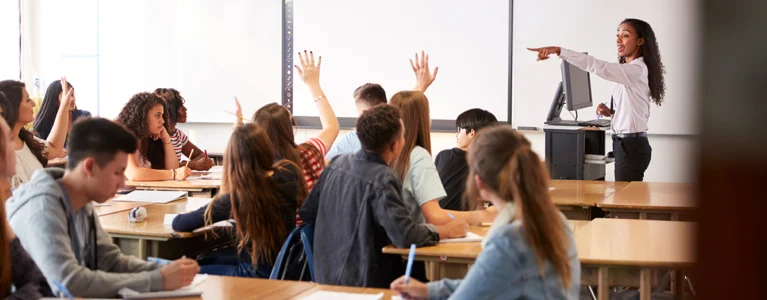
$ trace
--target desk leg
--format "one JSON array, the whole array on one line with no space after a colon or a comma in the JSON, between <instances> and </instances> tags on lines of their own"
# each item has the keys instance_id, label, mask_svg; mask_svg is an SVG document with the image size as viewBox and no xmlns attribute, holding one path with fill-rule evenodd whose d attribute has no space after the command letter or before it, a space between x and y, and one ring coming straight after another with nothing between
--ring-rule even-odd
<instances>
[{"instance_id":1,"label":"desk leg","mask_svg":"<svg viewBox=\"0 0 767 300\"><path fill-rule=\"evenodd\" d=\"M146 245L147 247L147 241L143 239L138 239L138 249L137 254L140 259L145 260L146 260L147 256Z\"/></svg>"},{"instance_id":2,"label":"desk leg","mask_svg":"<svg viewBox=\"0 0 767 300\"><path fill-rule=\"evenodd\" d=\"M651 277L652 271L649 269L640 269L640 286L639 290L640 294L640 300L651 300L652 290L652 275Z\"/></svg>"},{"instance_id":3,"label":"desk leg","mask_svg":"<svg viewBox=\"0 0 767 300\"><path fill-rule=\"evenodd\" d=\"M673 298L678 299L683 299L684 293L684 272L681 270L677 270L673 272L672 278L674 281L672 287L672 293L676 296Z\"/></svg>"},{"instance_id":4,"label":"desk leg","mask_svg":"<svg viewBox=\"0 0 767 300\"><path fill-rule=\"evenodd\" d=\"M639 215L639 219L642 220L646 220L647 218L647 213L645 212L640 212Z\"/></svg>"},{"instance_id":5,"label":"desk leg","mask_svg":"<svg viewBox=\"0 0 767 300\"><path fill-rule=\"evenodd\" d=\"M609 284L608 277L609 275L608 268L604 267L600 267L598 273L598 300L608 300L610 295L609 294Z\"/></svg>"}]
</instances>

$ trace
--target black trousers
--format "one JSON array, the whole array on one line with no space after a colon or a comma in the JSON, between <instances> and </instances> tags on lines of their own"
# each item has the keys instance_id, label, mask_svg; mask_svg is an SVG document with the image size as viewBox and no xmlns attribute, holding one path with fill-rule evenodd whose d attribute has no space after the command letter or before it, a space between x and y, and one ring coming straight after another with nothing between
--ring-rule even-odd
<instances>
[{"instance_id":1,"label":"black trousers","mask_svg":"<svg viewBox=\"0 0 767 300\"><path fill-rule=\"evenodd\" d=\"M615 181L643 181L645 172L649 165L651 160L652 149L646 136L642 137L631 137L621 138L613 135L613 152L615 159Z\"/></svg>"}]
</instances>

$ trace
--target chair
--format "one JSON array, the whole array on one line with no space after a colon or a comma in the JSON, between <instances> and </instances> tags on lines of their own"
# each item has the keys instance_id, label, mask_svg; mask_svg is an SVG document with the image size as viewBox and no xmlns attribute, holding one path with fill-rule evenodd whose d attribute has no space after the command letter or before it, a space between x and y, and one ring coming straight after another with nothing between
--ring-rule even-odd
<instances>
[{"instance_id":1,"label":"chair","mask_svg":"<svg viewBox=\"0 0 767 300\"><path fill-rule=\"evenodd\" d=\"M306 257L303 244L300 237L300 231L305 226L297 227L292 230L286 239L285 243L282 246L274 263L272 271L269 278L275 280L285 280L308 281L312 279L304 276L307 265Z\"/></svg>"},{"instance_id":2,"label":"chair","mask_svg":"<svg viewBox=\"0 0 767 300\"><path fill-rule=\"evenodd\" d=\"M307 257L306 261L309 269L311 280L316 282L313 267L313 244L314 230L313 225L306 225L301 228L300 232L300 236L304 247L304 251Z\"/></svg>"}]
</instances>

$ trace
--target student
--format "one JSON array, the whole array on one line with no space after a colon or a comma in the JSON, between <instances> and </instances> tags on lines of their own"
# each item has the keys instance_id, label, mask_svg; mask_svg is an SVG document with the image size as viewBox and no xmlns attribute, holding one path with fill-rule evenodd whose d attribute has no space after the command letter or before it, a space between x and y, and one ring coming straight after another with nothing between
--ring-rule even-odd
<instances>
[{"instance_id":1,"label":"student","mask_svg":"<svg viewBox=\"0 0 767 300\"><path fill-rule=\"evenodd\" d=\"M469 226L464 222L456 220L445 225L436 226L415 221L401 197L401 183L389 165L398 155L404 144L404 130L397 108L387 105L379 105L364 112L357 120L357 132L363 149L354 154L339 156L330 164L300 210L301 216L307 224L314 224L314 272L317 283L365 287L385 287L404 270L401 257L391 255L382 255L381 248L392 243L400 247L409 247L412 243L421 246L435 245L441 238L465 236Z\"/></svg>"},{"instance_id":2,"label":"student","mask_svg":"<svg viewBox=\"0 0 767 300\"><path fill-rule=\"evenodd\" d=\"M465 111L457 117L456 122L457 133L456 136L456 147L451 149L444 150L436 156L435 163L440 178L446 192L447 196L439 200L439 204L443 209L465 211L471 209L463 199L464 191L468 174L468 166L466 160L466 152L471 141L482 128L489 126L496 125L498 122L495 116L488 111L476 108Z\"/></svg>"},{"instance_id":3,"label":"student","mask_svg":"<svg viewBox=\"0 0 767 300\"><path fill-rule=\"evenodd\" d=\"M64 92L59 110L50 133L46 140L36 138L33 133L23 127L34 120L33 113L34 102L26 90L24 83L12 80L0 81L0 91L5 94L10 105L7 109L3 110L2 116L11 128L12 144L16 152L16 174L10 178L10 186L15 189L24 183L30 180L34 171L46 167L48 160L66 155L64 147L71 116L70 110L73 92L66 83L66 79L62 77L62 85Z\"/></svg>"},{"instance_id":4,"label":"student","mask_svg":"<svg viewBox=\"0 0 767 300\"><path fill-rule=\"evenodd\" d=\"M224 220L235 219L239 258L237 264L227 264L201 265L201 273L228 276L269 278L278 253L287 236L295 227L296 210L306 197L307 190L301 183L303 179L296 164L283 159L275 162L275 156L270 142L264 131L254 124L248 123L235 129L227 145L224 156L224 168L221 193L214 198L210 204L190 213L177 215L173 222L172 226L175 231L187 232Z\"/></svg>"},{"instance_id":5,"label":"student","mask_svg":"<svg viewBox=\"0 0 767 300\"><path fill-rule=\"evenodd\" d=\"M165 102L158 96L151 93L143 92L134 95L124 107L115 121L122 124L132 131L139 141L138 151L129 155L127 168L125 172L128 180L135 181L184 180L192 174L191 169L185 166L180 168L178 159L166 127L168 115L165 111Z\"/></svg>"},{"instance_id":6,"label":"student","mask_svg":"<svg viewBox=\"0 0 767 300\"><path fill-rule=\"evenodd\" d=\"M61 101L65 94L63 88L61 80L54 80L48 87L44 96L40 109L34 119L33 126L34 131L37 136L42 139L46 139L49 135L51 131L59 109ZM66 132L68 133L72 123L74 123L79 117L90 117L91 113L87 111L77 109L74 87L68 81L67 83L72 91L72 100L68 109L72 111L71 120Z\"/></svg>"},{"instance_id":7,"label":"student","mask_svg":"<svg viewBox=\"0 0 767 300\"><path fill-rule=\"evenodd\" d=\"M191 170L206 171L214 166L213 160L208 157L205 151L200 149L188 139L187 135L175 126L179 123L186 123L187 115L187 108L184 106L185 100L176 89L168 88L158 88L153 92L158 96L164 100L168 109L167 113L169 118L167 126L173 147L181 165L185 165L187 161L182 161L182 154L190 159L188 166ZM193 153L194 157L189 158Z\"/></svg>"},{"instance_id":8,"label":"student","mask_svg":"<svg viewBox=\"0 0 767 300\"><path fill-rule=\"evenodd\" d=\"M613 140L613 151L615 158L615 181L643 181L645 172L651 160L652 149L647 137L648 124L651 104L661 105L665 95L664 66L661 59L658 43L654 32L650 25L644 21L636 19L625 19L619 26L616 41L619 63L614 63L598 60L591 56L560 47L549 47L529 49L538 53L538 60L547 60L550 54L556 54L564 60L579 68L597 75L618 84L613 91L610 107L599 103L596 114L612 118Z\"/></svg>"},{"instance_id":9,"label":"student","mask_svg":"<svg viewBox=\"0 0 767 300\"><path fill-rule=\"evenodd\" d=\"M374 106L387 103L385 90L378 84L367 83L355 89L353 96L355 100L357 115L359 116L366 110ZM434 69L433 73L429 71L429 62L428 54L422 51L420 61L417 52L415 55L415 63L411 58L410 63L416 78L416 83L414 90L424 93L436 78L438 71L438 66ZM359 151L361 148L359 140L355 131L350 131L335 143L326 156L326 160L330 160L339 155L350 154Z\"/></svg>"},{"instance_id":10,"label":"student","mask_svg":"<svg viewBox=\"0 0 767 300\"><path fill-rule=\"evenodd\" d=\"M315 62L313 52L298 53L302 66L295 65L297 73L302 79L310 91L318 110L322 129L317 135L296 146L293 128L295 121L288 110L284 107L275 103L269 104L259 109L254 115L252 121L264 130L271 141L276 155L297 165L303 174L307 190L311 190L321 175L325 166L324 158L328 148L335 140L340 130L339 124L335 114L319 84L321 57ZM301 218L297 218L297 226L302 224ZM237 111L241 113L240 107ZM240 123L242 118L239 116Z\"/></svg>"},{"instance_id":11,"label":"student","mask_svg":"<svg viewBox=\"0 0 767 300\"><path fill-rule=\"evenodd\" d=\"M3 186L0 190L0 222L0 295L3 299L35 299L54 296L42 273L23 247L7 222L4 203L8 196ZM7 178L15 174L15 151L12 146L10 128L4 120L0 117L0 162L0 185L7 182ZM5 95L0 92L0 102L7 102Z\"/></svg>"},{"instance_id":12,"label":"student","mask_svg":"<svg viewBox=\"0 0 767 300\"><path fill-rule=\"evenodd\" d=\"M529 141L508 126L497 126L485 130L470 144L468 160L470 169L467 190L472 199L488 199L498 208L499 214L485 238L482 251L464 279L458 280L445 279L425 284L411 278L407 285L402 277L391 283L391 289L406 294L411 298L446 299L478 299L482 298L515 299L579 299L581 272L573 235L565 217L551 201L548 189L549 174L538 156L531 148Z\"/></svg>"},{"instance_id":13,"label":"student","mask_svg":"<svg viewBox=\"0 0 767 300\"><path fill-rule=\"evenodd\" d=\"M120 289L129 288L139 292L173 290L190 284L199 268L194 260L180 259L163 266L122 254L101 226L90 202L105 203L125 184L124 173L128 163L128 156L137 150L137 139L126 128L106 119L93 118L80 121L73 125L68 142L69 156L66 171L59 169L46 169L36 171L31 181L15 191L6 204L9 222L21 241L50 283L59 282L75 297L115 297Z\"/></svg>"},{"instance_id":14,"label":"student","mask_svg":"<svg viewBox=\"0 0 767 300\"><path fill-rule=\"evenodd\" d=\"M496 214L495 208L467 212L441 209L438 201L447 195L440 179L439 174L431 157L430 126L429 104L425 95L417 91L403 91L394 95L391 99L391 104L400 109L405 130L405 142L402 151L392 165L394 170L403 183L402 197L405 204L409 209L414 221L439 225L449 223L453 217L467 222L473 225L478 225L483 222L490 222L495 218Z\"/></svg>"}]
</instances>

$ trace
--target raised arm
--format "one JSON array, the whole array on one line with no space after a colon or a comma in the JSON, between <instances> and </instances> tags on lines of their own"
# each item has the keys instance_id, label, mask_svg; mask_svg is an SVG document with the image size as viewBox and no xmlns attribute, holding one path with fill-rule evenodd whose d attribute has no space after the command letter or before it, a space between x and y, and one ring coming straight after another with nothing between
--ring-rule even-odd
<instances>
[{"instance_id":1,"label":"raised arm","mask_svg":"<svg viewBox=\"0 0 767 300\"><path fill-rule=\"evenodd\" d=\"M302 79L308 88L311 94L319 113L319 116L323 129L315 136L325 144L325 149L329 149L333 144L340 131L339 122L327 98L321 88L319 83L321 60L321 55L315 64L314 53L304 51L303 55L300 51L298 54L300 60L301 66L295 65L298 74Z\"/></svg>"},{"instance_id":2,"label":"raised arm","mask_svg":"<svg viewBox=\"0 0 767 300\"><path fill-rule=\"evenodd\" d=\"M61 77L62 93L59 110L56 115L55 120L47 139L48 144L47 153L49 159L60 157L64 152L65 141L71 124L72 110L74 98L74 89L69 87L65 77Z\"/></svg>"},{"instance_id":3,"label":"raised arm","mask_svg":"<svg viewBox=\"0 0 767 300\"><path fill-rule=\"evenodd\" d=\"M606 80L626 85L631 85L638 81L643 75L643 70L640 65L632 64L624 64L604 61L596 59L592 56L556 46L537 48L528 48L530 51L537 52L538 56L537 60L544 60L548 59L550 54L556 54L561 58L571 64L583 70L594 74Z\"/></svg>"},{"instance_id":4,"label":"raised arm","mask_svg":"<svg viewBox=\"0 0 767 300\"><path fill-rule=\"evenodd\" d=\"M410 64L415 75L416 79L416 83L413 89L414 90L424 93L433 82L436 78L439 68L435 66L433 73L430 73L429 68L429 56L422 50L420 61L417 52L415 55L415 61L410 60Z\"/></svg>"}]
</instances>

